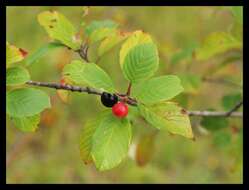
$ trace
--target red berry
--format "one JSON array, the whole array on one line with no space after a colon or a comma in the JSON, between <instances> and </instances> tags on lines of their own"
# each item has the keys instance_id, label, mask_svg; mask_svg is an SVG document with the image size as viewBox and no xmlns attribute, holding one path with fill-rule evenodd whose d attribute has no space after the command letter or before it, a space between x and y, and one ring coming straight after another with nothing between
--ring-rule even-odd
<instances>
[{"instance_id":1,"label":"red berry","mask_svg":"<svg viewBox=\"0 0 249 190\"><path fill-rule=\"evenodd\" d=\"M112 108L112 113L116 116L120 118L122 118L126 116L127 116L128 112L128 106L122 102L119 102L115 104Z\"/></svg>"}]
</instances>

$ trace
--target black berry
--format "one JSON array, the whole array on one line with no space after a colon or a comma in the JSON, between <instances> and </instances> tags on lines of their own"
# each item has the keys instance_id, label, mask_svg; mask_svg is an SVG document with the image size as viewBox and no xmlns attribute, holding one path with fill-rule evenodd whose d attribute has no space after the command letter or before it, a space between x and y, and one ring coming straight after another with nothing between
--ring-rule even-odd
<instances>
[{"instance_id":1,"label":"black berry","mask_svg":"<svg viewBox=\"0 0 249 190\"><path fill-rule=\"evenodd\" d=\"M103 92L101 96L101 101L103 105L107 107L111 107L117 103L118 102L118 98L115 94L111 94L106 92Z\"/></svg>"}]
</instances>

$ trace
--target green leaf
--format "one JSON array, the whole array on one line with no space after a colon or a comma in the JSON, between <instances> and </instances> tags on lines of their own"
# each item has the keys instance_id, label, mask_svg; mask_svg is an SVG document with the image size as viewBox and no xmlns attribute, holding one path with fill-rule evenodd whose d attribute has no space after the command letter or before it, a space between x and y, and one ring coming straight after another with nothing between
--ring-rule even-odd
<instances>
[{"instance_id":1,"label":"green leaf","mask_svg":"<svg viewBox=\"0 0 249 190\"><path fill-rule=\"evenodd\" d=\"M222 99L222 104L226 112L227 111L228 111L232 109L242 98L241 94L239 93L235 93L237 94L232 94L224 96Z\"/></svg>"},{"instance_id":2,"label":"green leaf","mask_svg":"<svg viewBox=\"0 0 249 190\"><path fill-rule=\"evenodd\" d=\"M197 93L201 85L202 81L200 77L200 76L192 74L180 74L182 75L178 75L181 81L182 86L183 86L185 94L186 93Z\"/></svg>"},{"instance_id":3,"label":"green leaf","mask_svg":"<svg viewBox=\"0 0 249 190\"><path fill-rule=\"evenodd\" d=\"M65 47L64 45L58 42L51 42L47 44L46 44L41 47L36 51L28 57L27 58L25 61L25 64L28 66L36 62L37 61L50 51L57 48L64 47Z\"/></svg>"},{"instance_id":4,"label":"green leaf","mask_svg":"<svg viewBox=\"0 0 249 190\"><path fill-rule=\"evenodd\" d=\"M114 29L118 27L118 24L110 20L105 20L101 21L92 21L85 29L85 31L86 35L90 36L93 32L99 29L106 28L114 28Z\"/></svg>"},{"instance_id":5,"label":"green leaf","mask_svg":"<svg viewBox=\"0 0 249 190\"><path fill-rule=\"evenodd\" d=\"M141 85L135 85L134 88L134 95L137 99L145 104L153 104L158 102L167 100L171 99L183 91L183 87L181 85L180 80L177 76L173 75L167 75L165 76L155 77L143 82Z\"/></svg>"},{"instance_id":6,"label":"green leaf","mask_svg":"<svg viewBox=\"0 0 249 190\"><path fill-rule=\"evenodd\" d=\"M115 33L118 26L118 24L110 20L104 20L102 21L94 21L92 22L86 27L85 32L89 37L89 44L94 43L98 41L100 41L109 36Z\"/></svg>"},{"instance_id":7,"label":"green leaf","mask_svg":"<svg viewBox=\"0 0 249 190\"><path fill-rule=\"evenodd\" d=\"M101 121L93 136L93 144L91 154L96 166L98 170L102 171L114 168L116 166L121 163L122 160L126 157L131 140L132 132L130 124L126 118L122 119L116 118L110 111L109 114L104 117Z\"/></svg>"},{"instance_id":8,"label":"green leaf","mask_svg":"<svg viewBox=\"0 0 249 190\"><path fill-rule=\"evenodd\" d=\"M223 147L227 146L231 144L231 134L229 132L223 131L219 131L215 133L213 137L213 141L214 145L215 145L220 148L225 148Z\"/></svg>"},{"instance_id":9,"label":"green leaf","mask_svg":"<svg viewBox=\"0 0 249 190\"><path fill-rule=\"evenodd\" d=\"M180 95L175 97L175 98L172 100L176 102L183 107L188 107L189 105L189 100L192 100L193 96L192 98L192 95L185 93L183 93L181 94ZM183 91L185 92L185 90Z\"/></svg>"},{"instance_id":10,"label":"green leaf","mask_svg":"<svg viewBox=\"0 0 249 190\"><path fill-rule=\"evenodd\" d=\"M129 36L129 33L122 33L118 31L115 32L111 35L105 38L101 43L98 49L98 56L102 56L103 54L107 52L115 46L125 39Z\"/></svg>"},{"instance_id":11,"label":"green leaf","mask_svg":"<svg viewBox=\"0 0 249 190\"><path fill-rule=\"evenodd\" d=\"M20 85L24 84L28 81L30 80L30 76L28 71L23 67L19 66L15 67L12 67L7 69L6 74L7 75L6 79L6 83L7 87L9 85Z\"/></svg>"},{"instance_id":12,"label":"green leaf","mask_svg":"<svg viewBox=\"0 0 249 190\"><path fill-rule=\"evenodd\" d=\"M240 49L242 48L242 44L238 39L234 38L231 34L223 32L215 32L213 33L212 33L206 38L204 42L201 46L200 48L197 48L196 53L196 59L199 60L206 60L215 55L223 53L231 49Z\"/></svg>"},{"instance_id":13,"label":"green leaf","mask_svg":"<svg viewBox=\"0 0 249 190\"><path fill-rule=\"evenodd\" d=\"M74 50L76 50L80 48L81 42L82 40L77 37L77 32L75 28L71 23L65 16L61 14L56 11L44 11L38 15L38 20L41 26L43 26L49 35L52 39L58 40L67 46L73 49Z\"/></svg>"},{"instance_id":14,"label":"green leaf","mask_svg":"<svg viewBox=\"0 0 249 190\"><path fill-rule=\"evenodd\" d=\"M139 111L142 117L149 123L153 126L159 129L165 129L169 131L170 133L179 135L183 136L187 138L193 139L194 137L192 130L190 121L186 111L175 103L173 102L161 102L163 103L156 104L152 106L147 106L140 104L138 106Z\"/></svg>"},{"instance_id":15,"label":"green leaf","mask_svg":"<svg viewBox=\"0 0 249 190\"><path fill-rule=\"evenodd\" d=\"M120 53L120 64L125 78L133 83L139 82L146 79L150 78L155 72L158 69L159 61L158 53L156 45L153 42L151 38L148 34L146 34L141 31L136 31L124 42L121 48Z\"/></svg>"},{"instance_id":16,"label":"green leaf","mask_svg":"<svg viewBox=\"0 0 249 190\"><path fill-rule=\"evenodd\" d=\"M22 49L15 47L17 46L11 45L7 42L6 43L6 63L7 69L12 64L16 62L22 61L24 58L26 54L26 52L24 53Z\"/></svg>"},{"instance_id":17,"label":"green leaf","mask_svg":"<svg viewBox=\"0 0 249 190\"><path fill-rule=\"evenodd\" d=\"M7 92L6 98L7 100L7 113L12 117L21 117L32 116L39 113L45 109L51 107L50 102L49 96L44 92L40 90L32 88L18 88L20 89L15 89L11 91Z\"/></svg>"},{"instance_id":18,"label":"green leaf","mask_svg":"<svg viewBox=\"0 0 249 190\"><path fill-rule=\"evenodd\" d=\"M139 30L132 33L131 35L125 42L122 46L122 49L120 51L120 64L122 65L126 56L130 50L132 48L136 46L137 45L149 43L154 43L149 35Z\"/></svg>"},{"instance_id":19,"label":"green leaf","mask_svg":"<svg viewBox=\"0 0 249 190\"><path fill-rule=\"evenodd\" d=\"M91 150L92 148L92 138L94 133L99 125L99 124L101 120L99 119L100 117L99 118L88 120L84 126L82 132L81 130L80 139L80 153L81 159L85 162L83 163L88 164L92 162Z\"/></svg>"},{"instance_id":20,"label":"green leaf","mask_svg":"<svg viewBox=\"0 0 249 190\"><path fill-rule=\"evenodd\" d=\"M114 28L102 28L98 29L94 31L93 31L89 37L89 44L92 44L96 42L100 41L109 36L115 33L116 31L116 29Z\"/></svg>"},{"instance_id":21,"label":"green leaf","mask_svg":"<svg viewBox=\"0 0 249 190\"><path fill-rule=\"evenodd\" d=\"M140 137L138 143L136 147L136 163L140 166L144 166L151 160L155 150L155 141L156 133L150 133L152 134L147 134Z\"/></svg>"},{"instance_id":22,"label":"green leaf","mask_svg":"<svg viewBox=\"0 0 249 190\"><path fill-rule=\"evenodd\" d=\"M129 109L129 114L127 115L127 119L130 121L134 121L136 119L138 119L136 118L140 116L140 115L138 111L138 110L137 106L130 106Z\"/></svg>"},{"instance_id":23,"label":"green leaf","mask_svg":"<svg viewBox=\"0 0 249 190\"><path fill-rule=\"evenodd\" d=\"M15 127L16 127L20 130L24 132L32 132L36 131L36 130L38 127L38 125L40 121L40 116L38 113L37 115L26 117L13 117L12 119L15 125Z\"/></svg>"},{"instance_id":24,"label":"green leaf","mask_svg":"<svg viewBox=\"0 0 249 190\"><path fill-rule=\"evenodd\" d=\"M81 61L77 60L75 60L71 62L72 63L66 65L63 70L63 75L73 82L84 85L86 84L90 86L88 87L101 88L105 90L105 91L114 92L115 90L114 85L111 79L107 73L94 63L85 63Z\"/></svg>"},{"instance_id":25,"label":"green leaf","mask_svg":"<svg viewBox=\"0 0 249 190\"><path fill-rule=\"evenodd\" d=\"M211 131L214 131L222 129L228 127L229 123L227 119L228 118L222 117L213 117L209 116L211 117L203 117L200 124L205 128Z\"/></svg>"}]
</instances>

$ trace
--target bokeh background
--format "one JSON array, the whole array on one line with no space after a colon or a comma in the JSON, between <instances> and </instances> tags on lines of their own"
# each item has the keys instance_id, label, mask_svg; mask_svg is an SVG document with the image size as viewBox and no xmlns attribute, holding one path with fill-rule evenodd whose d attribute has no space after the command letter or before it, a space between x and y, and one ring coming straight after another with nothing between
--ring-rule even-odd
<instances>
[{"instance_id":1,"label":"bokeh background","mask_svg":"<svg viewBox=\"0 0 249 190\"><path fill-rule=\"evenodd\" d=\"M98 97L91 95L75 93L71 94L71 101L67 104L63 103L59 98L54 89L43 89L51 96L52 108L43 112L39 129L33 133L24 133L14 127L11 121L7 119L7 183L242 183L243 162L242 157L242 130L243 124L241 118L229 118L228 126L220 131L216 132L210 131L201 126L200 117L191 117L192 126L196 137L196 141L192 141L179 136L173 136L163 132L157 133L154 146L149 152L152 156L150 161L143 168L137 164L134 155L136 144L141 136L155 131L155 129L147 125L142 120L135 121L133 127L133 143L128 157L117 167L107 172L98 172L93 165L85 165L80 159L78 143L79 139L79 133L88 118L96 116L103 108ZM9 43L25 49L31 54L40 47L50 41L45 31L38 23L37 16L40 12L47 10L56 10L62 13L79 29L83 20L87 24L94 20L110 19L119 23L122 30L129 31L140 29L151 34L159 49L160 63L160 68L156 75L167 74L193 74L202 76L205 72L219 64L230 52L220 55L206 61L198 62L187 56L172 62L172 56L193 45L201 43L209 33L221 31L228 32L235 21L230 11L221 7L90 7L87 17L82 17L84 7L58 7L7 7L7 39ZM199 87L188 93L184 93L176 98L184 108L191 110L206 110L210 108L223 110L221 102L224 95L241 92L242 64L241 58L214 72L211 77L230 79L230 83L220 83L203 81ZM32 80L56 82L60 79L63 66L79 56L66 49L66 48L54 50L29 67ZM118 54L119 46L101 58L99 65L110 74L119 90L125 92L127 84L121 73L118 61Z\"/></svg>"}]
</instances>

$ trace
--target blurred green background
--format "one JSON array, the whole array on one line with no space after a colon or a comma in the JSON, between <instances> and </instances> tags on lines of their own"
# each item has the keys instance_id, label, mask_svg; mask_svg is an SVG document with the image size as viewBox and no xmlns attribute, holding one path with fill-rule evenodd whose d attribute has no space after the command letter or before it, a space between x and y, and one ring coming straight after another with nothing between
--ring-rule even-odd
<instances>
[{"instance_id":1,"label":"blurred green background","mask_svg":"<svg viewBox=\"0 0 249 190\"><path fill-rule=\"evenodd\" d=\"M43 112L39 129L34 133L24 133L15 128L9 119L7 122L7 183L242 183L242 170L243 166L242 153L242 130L243 124L241 118L228 118L229 122L227 127L217 132L210 131L202 127L200 122L201 118L191 117L192 126L196 137L196 141L192 141L179 136L173 136L163 132L158 132L155 141L155 149L150 152L152 156L151 161L143 167L138 166L134 158L135 144L143 134L148 134L155 130L140 120L134 122L133 129L133 143L129 155L118 167L106 172L98 172L93 165L84 165L80 158L78 145L80 132L86 119L96 116L103 108L98 97L91 95L75 93L71 95L71 100L69 104L62 103L55 90L42 88L51 96L52 108ZM94 20L110 19L119 23L122 30L129 31L141 29L150 34L158 46L160 59L160 68L156 75L169 74L193 74L202 76L207 70L216 66L226 57L233 52L229 52L201 62L193 61L191 57L185 57L179 60L177 64L172 63L172 56L192 45L201 43L209 33L221 31L226 32L230 30L234 20L230 11L221 7L90 7L88 15L82 18L83 7L68 7L58 6L56 7L7 7L7 41L12 44L25 49L31 54L44 44L50 41L45 31L38 23L37 16L40 12L47 10L56 10L63 14L79 29L82 21L87 24ZM202 82L199 88L193 91L179 95L176 99L185 108L189 110L206 110L210 108L220 110L224 109L221 102L224 95L241 92L239 85L233 85L209 82ZM54 50L29 67L32 80L59 82L63 66L79 56L66 49L66 48ZM125 92L127 83L123 77L118 62L118 47L101 58L99 65L107 71L113 79L118 90ZM242 72L242 60L231 63L214 73L212 77L229 79L234 83L241 84Z\"/></svg>"}]
</instances>

